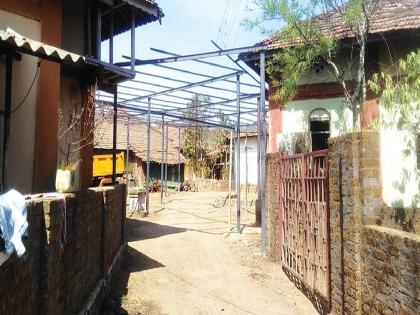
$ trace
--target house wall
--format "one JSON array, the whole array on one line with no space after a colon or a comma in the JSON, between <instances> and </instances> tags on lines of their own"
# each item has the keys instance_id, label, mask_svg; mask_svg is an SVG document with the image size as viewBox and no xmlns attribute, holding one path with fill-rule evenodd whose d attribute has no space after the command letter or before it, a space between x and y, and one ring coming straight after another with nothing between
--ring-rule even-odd
<instances>
[{"instance_id":1,"label":"house wall","mask_svg":"<svg viewBox=\"0 0 420 315\"><path fill-rule=\"evenodd\" d=\"M57 115L58 105L60 101L60 65L55 63L43 60L41 64L39 78L37 98L35 109L35 115L30 117L35 124L35 129L33 132L35 136L35 143L33 155L33 163L28 163L33 165L33 170L32 174L25 174L25 177L33 175L30 190L37 192L50 191L54 189L55 175L57 159L57 142L56 138L58 122ZM2 0L0 3L0 10L6 11L23 16L29 19L39 22L41 26L40 35L40 40L45 43L61 48L61 0L44 0L39 2L31 1ZM18 29L20 25L14 24L11 28ZM19 154L20 159L23 154Z\"/></svg>"},{"instance_id":2,"label":"house wall","mask_svg":"<svg viewBox=\"0 0 420 315\"><path fill-rule=\"evenodd\" d=\"M252 136L247 139L248 154L246 155L245 149L245 137L241 137L240 142L240 181L241 185L246 185L246 175L247 171L246 164L246 156L248 157L248 184L257 185L258 175L258 167L257 144L258 140L257 136ZM236 168L235 171L236 174Z\"/></svg>"},{"instance_id":3,"label":"house wall","mask_svg":"<svg viewBox=\"0 0 420 315\"><path fill-rule=\"evenodd\" d=\"M420 170L417 165L418 153L415 146L416 140L413 135L403 131L399 131L394 127L383 126L381 133L381 168L383 195L384 202L387 206L399 209L404 208L413 210L420 207ZM381 71L393 71L388 66L405 57L412 51L419 47L419 39L401 38L397 40L390 40L386 43L380 43L379 55ZM392 122L392 118L379 100L381 118L386 122Z\"/></svg>"},{"instance_id":4,"label":"house wall","mask_svg":"<svg viewBox=\"0 0 420 315\"><path fill-rule=\"evenodd\" d=\"M344 102L345 102L344 98L327 98L323 99L309 99L292 101L288 103L283 111L283 120L282 124L283 128L283 133L291 133L309 131L309 114L313 109L320 108L327 110L331 116L330 127L331 136L333 137L349 130L351 126L351 113L345 106Z\"/></svg>"},{"instance_id":5,"label":"house wall","mask_svg":"<svg viewBox=\"0 0 420 315\"><path fill-rule=\"evenodd\" d=\"M59 124L58 136L62 139L58 141L57 160L58 166L69 163L80 163L81 154L80 151L71 152L80 145L72 146L69 153L68 145L68 144L75 141L80 137L80 133L73 129L72 131L66 131L68 128L70 119L76 115L81 113L82 105L82 92L79 80L63 77L61 78L60 95L60 108L61 116ZM81 188L80 177L80 167L77 167L75 174L75 189L78 190ZM69 154L69 159L67 162L67 151ZM76 128L80 128L77 125Z\"/></svg>"},{"instance_id":6,"label":"house wall","mask_svg":"<svg viewBox=\"0 0 420 315\"><path fill-rule=\"evenodd\" d=\"M420 208L420 170L417 163L417 155L420 154L416 149L416 140L414 136L407 132L389 129L381 130L381 168L383 195L384 202L387 206L395 208ZM411 145L411 150L407 150Z\"/></svg>"},{"instance_id":7,"label":"house wall","mask_svg":"<svg viewBox=\"0 0 420 315\"><path fill-rule=\"evenodd\" d=\"M16 188L23 193L30 193L32 190L34 150L35 142L35 121L39 82L39 76L37 76L34 84L26 100L22 105L19 110L11 114L10 127L5 165L5 188ZM20 104L29 90L37 72L37 58L22 54L21 62L14 60L12 74L12 110L19 104ZM0 10L0 29L5 29L9 27L20 34L36 40L41 40L41 22L2 10ZM1 61L0 66L1 75L0 80L1 91L0 89L1 109L4 110L5 64ZM3 115L2 117L0 127L1 140L4 136L3 131ZM1 143L1 152L3 148Z\"/></svg>"},{"instance_id":8,"label":"house wall","mask_svg":"<svg viewBox=\"0 0 420 315\"><path fill-rule=\"evenodd\" d=\"M297 113L297 117L293 117L291 105L299 107L298 101L305 100L312 102L316 100L332 98L343 98L342 87L335 83L334 77L330 75L326 68L321 68L304 75L301 80L299 90L295 101L288 104L280 104L270 101L269 112L269 143L268 152L276 152L278 140L276 136L280 133L285 133L289 132L287 128L297 131L303 131L302 121L307 117L300 112ZM366 61L367 67L366 73L368 78L374 73L380 71L389 70L389 66L393 64L398 60L419 47L418 42L418 37L410 38L399 37L395 39L387 39L386 43L382 41L372 43L368 48L368 52ZM380 107L376 96L368 93L366 102L360 115L360 119L362 128L370 129L370 123L380 117ZM345 79L348 80L355 77L357 70L354 61L352 66L349 70L345 59L340 62L344 67L346 75ZM351 129L351 116L350 111L346 110L346 118L347 128ZM335 108L329 110L338 113L342 109L337 103ZM270 87L270 95L275 94L275 88ZM310 103L306 103L310 109L314 108ZM342 55L350 54L350 52L343 51ZM337 126L332 126L333 131L337 131ZM290 122L288 126L284 126L284 122ZM341 134L334 132L333 136Z\"/></svg>"},{"instance_id":9,"label":"house wall","mask_svg":"<svg viewBox=\"0 0 420 315\"><path fill-rule=\"evenodd\" d=\"M309 127L307 118L310 111L318 107L324 108L328 110L334 120L334 124L330 128L335 132L344 130L348 127L351 116L349 110L344 110L342 105L343 97L342 87L339 84L332 82L316 83L308 85L301 85L298 90L295 100L290 102L286 105L270 100L269 105L269 117L268 115L269 126L268 153L276 152L278 148L279 134L284 133L307 131ZM339 124L336 119L340 116L344 116L343 123ZM270 87L270 95L273 95L276 91L274 87ZM288 125L284 126L285 121ZM284 115L287 111L287 117ZM293 122L289 123L291 118Z\"/></svg>"},{"instance_id":10,"label":"house wall","mask_svg":"<svg viewBox=\"0 0 420 315\"><path fill-rule=\"evenodd\" d=\"M151 181L155 180L160 181L161 177L161 164L156 162L151 162L150 165L150 177L149 177ZM167 181L173 183L177 183L178 181L178 165L176 164L172 165L168 164L167 167ZM184 180L184 175L185 173L183 164L181 164L181 177L180 175L181 184ZM146 174L146 171L147 163L143 161L142 165L143 169L143 173Z\"/></svg>"},{"instance_id":11,"label":"house wall","mask_svg":"<svg viewBox=\"0 0 420 315\"><path fill-rule=\"evenodd\" d=\"M86 55L86 35L85 31L86 23L85 5L87 1L83 0L62 0L62 18L63 22L62 29L62 48L69 51L82 55Z\"/></svg>"}]
</instances>

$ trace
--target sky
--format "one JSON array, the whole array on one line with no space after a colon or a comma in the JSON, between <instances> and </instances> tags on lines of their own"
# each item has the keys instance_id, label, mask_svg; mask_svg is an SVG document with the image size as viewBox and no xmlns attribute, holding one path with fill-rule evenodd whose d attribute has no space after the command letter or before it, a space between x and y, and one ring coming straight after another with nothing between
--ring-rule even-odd
<instances>
[{"instance_id":1,"label":"sky","mask_svg":"<svg viewBox=\"0 0 420 315\"><path fill-rule=\"evenodd\" d=\"M149 59L166 57L166 55L151 51L150 48L155 48L183 55L217 50L211 42L213 40L226 49L253 45L261 41L264 37L258 30L249 30L243 24L244 18L253 18L257 13L252 7L253 0L157 0L165 15L162 19L162 24L155 22L136 28L136 59ZM182 81L195 82L205 80L205 77L185 74L152 66L138 66L137 70L142 72L143 74L137 74L136 79L138 81L170 87L178 87L186 84L181 82L174 82L149 76L144 73L149 73ZM191 61L167 65L213 76L219 76L232 73L232 70L222 69L221 69ZM114 62L123 61L122 55L130 55L130 32L117 36L114 40ZM146 95L151 92L133 90L132 88L146 89L150 91L161 91L165 88L137 82L130 82L123 85L131 88L119 88L120 98L133 98L133 95L125 95L121 93ZM233 99L237 95L233 92L219 91L206 88L194 88L193 92L215 95L212 101L218 101L218 97ZM207 60L216 63L235 68L235 64L226 57L218 57ZM212 83L212 86L235 90L235 84L227 82ZM258 88L246 86L241 86L241 93L259 93ZM257 84L255 80L251 79L248 75L242 75L241 82L252 84ZM108 60L108 43L104 41L102 50L104 60ZM163 96L159 99L185 103L188 101ZM244 123L251 123L255 116L243 115ZM252 100L253 104L243 104L244 108L256 108L256 100ZM189 98L193 95L183 92L177 92L177 96ZM162 105L162 102L155 101L156 104ZM146 103L137 105L146 107ZM232 56L235 60L238 56Z\"/></svg>"}]
</instances>

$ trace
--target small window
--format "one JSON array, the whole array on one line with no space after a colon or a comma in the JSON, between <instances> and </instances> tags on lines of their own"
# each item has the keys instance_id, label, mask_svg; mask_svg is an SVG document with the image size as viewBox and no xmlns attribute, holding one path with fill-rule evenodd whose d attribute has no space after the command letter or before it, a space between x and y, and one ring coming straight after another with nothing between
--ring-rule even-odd
<instances>
[{"instance_id":1,"label":"small window","mask_svg":"<svg viewBox=\"0 0 420 315\"><path fill-rule=\"evenodd\" d=\"M318 108L311 111L309 115L309 129L311 133L312 141L312 151L316 151L326 149L328 148L328 139L330 136L330 115L328 111L322 108Z\"/></svg>"}]
</instances>

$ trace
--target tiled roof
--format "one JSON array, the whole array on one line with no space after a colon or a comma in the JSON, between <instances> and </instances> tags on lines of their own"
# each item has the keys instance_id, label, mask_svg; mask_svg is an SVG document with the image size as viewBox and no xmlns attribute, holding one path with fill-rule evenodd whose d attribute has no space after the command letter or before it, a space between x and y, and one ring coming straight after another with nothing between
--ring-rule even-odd
<instances>
[{"instance_id":1,"label":"tiled roof","mask_svg":"<svg viewBox=\"0 0 420 315\"><path fill-rule=\"evenodd\" d=\"M130 149L133 153L144 161L147 161L147 125L143 122L136 118L130 116L130 126L129 131L130 141ZM95 149L112 149L113 137L113 124L111 120L107 120L100 125L95 132ZM161 163L162 147L162 140L161 127L151 127L151 142L150 161ZM168 164L178 164L178 128L173 128L169 127L168 156ZM127 120L124 116L118 119L117 128L117 150L124 151L127 149ZM181 153L181 163L185 163L185 159ZM120 109L118 113L122 113Z\"/></svg>"},{"instance_id":2,"label":"tiled roof","mask_svg":"<svg viewBox=\"0 0 420 315\"><path fill-rule=\"evenodd\" d=\"M413 30L420 29L420 0L380 0L378 5L370 22L370 34L378 34L395 31L406 30ZM342 20L341 15L346 8L342 7L316 17L323 33L329 36L333 36L338 39L353 38L354 34L346 24ZM299 40L291 42L280 37L281 31L280 32L265 39L263 42L270 50L279 49L299 44Z\"/></svg>"}]
</instances>

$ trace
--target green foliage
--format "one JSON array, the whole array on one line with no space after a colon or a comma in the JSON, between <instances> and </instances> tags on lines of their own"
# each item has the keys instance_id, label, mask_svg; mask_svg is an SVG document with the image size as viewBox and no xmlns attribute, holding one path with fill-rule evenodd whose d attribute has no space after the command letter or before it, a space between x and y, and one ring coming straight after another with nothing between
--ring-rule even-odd
<instances>
[{"instance_id":1,"label":"green foliage","mask_svg":"<svg viewBox=\"0 0 420 315\"><path fill-rule=\"evenodd\" d=\"M397 66L393 67L386 72L374 74L372 78L368 83L372 91L381 95L381 103L388 113L387 118L383 123L390 127L394 127L400 130L406 130L413 134L418 134L420 126L420 49L415 52L411 52L406 59L400 60Z\"/></svg>"},{"instance_id":2,"label":"green foliage","mask_svg":"<svg viewBox=\"0 0 420 315\"><path fill-rule=\"evenodd\" d=\"M413 178L417 178L417 183L420 183L420 113L420 49L415 52L411 52L406 58L399 61L398 64L381 73L373 75L372 79L368 83L372 91L373 91L381 96L381 104L387 112L382 114L381 120L378 124L386 128L396 129L407 133L405 139L407 145L403 153L406 157L413 156L417 156L417 166L416 170L404 168L400 181L394 181L394 187L404 194L408 182ZM419 207L420 201L420 191L413 196L411 208L415 209ZM396 204L395 207L402 207L402 200L400 204ZM414 215L409 221L414 220Z\"/></svg>"},{"instance_id":3,"label":"green foliage","mask_svg":"<svg viewBox=\"0 0 420 315\"><path fill-rule=\"evenodd\" d=\"M283 44L280 52L271 56L267 63L267 71L273 81L273 85L278 88L272 98L283 106L295 97L298 91L299 84L304 76L310 73L319 64L325 65L331 76L335 78L342 86L348 107L353 113L353 127L357 127L359 113L362 108L365 99L366 89L364 59L368 31L369 21L376 7L378 0L351 0L347 1L333 0L314 0L310 1L292 0L255 0L255 4L263 12L259 20L247 21L248 27L257 27L268 21L277 21L282 31L275 34L278 41ZM340 51L339 39L323 29L324 24L329 22L328 17L332 12L342 20L343 24L353 31L355 39L354 47L360 54L350 54L347 64L358 63L358 72L356 80L356 87L353 91L346 83L346 71L350 72L351 66L347 70L338 62L337 57Z\"/></svg>"}]
</instances>

